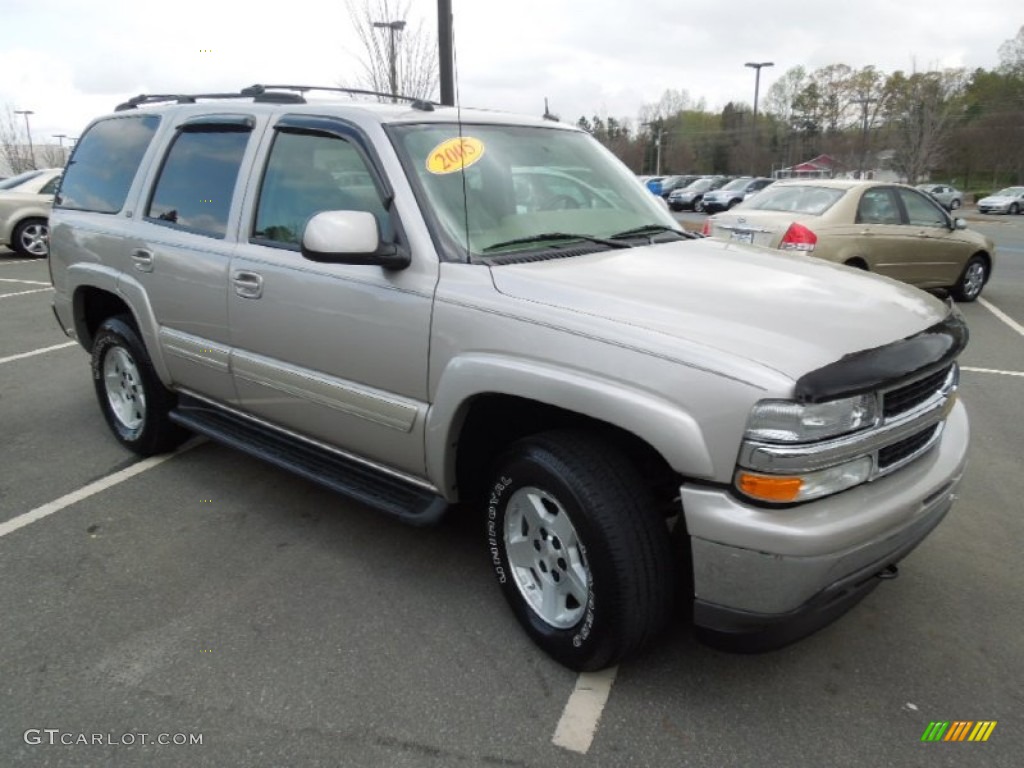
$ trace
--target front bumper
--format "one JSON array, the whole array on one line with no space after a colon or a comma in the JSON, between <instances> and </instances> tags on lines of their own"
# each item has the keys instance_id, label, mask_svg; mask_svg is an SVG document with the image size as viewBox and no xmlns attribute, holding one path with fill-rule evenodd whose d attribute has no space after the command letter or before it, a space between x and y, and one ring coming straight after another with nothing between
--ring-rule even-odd
<instances>
[{"instance_id":1,"label":"front bumper","mask_svg":"<svg viewBox=\"0 0 1024 768\"><path fill-rule=\"evenodd\" d=\"M970 427L964 406L958 402L950 413L941 440L928 453L892 475L827 498L788 509L767 509L749 505L724 490L683 486L681 497L691 544L694 584L694 621L705 638L734 649L759 650L780 646L803 637L839 617L875 587L879 575L904 557L938 525L951 507L965 466Z\"/></svg>"}]
</instances>

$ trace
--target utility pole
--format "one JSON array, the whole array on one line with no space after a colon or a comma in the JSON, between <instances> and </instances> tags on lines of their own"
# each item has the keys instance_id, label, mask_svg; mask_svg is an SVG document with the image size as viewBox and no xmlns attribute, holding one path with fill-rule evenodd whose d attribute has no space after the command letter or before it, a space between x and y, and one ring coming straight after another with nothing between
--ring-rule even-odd
<instances>
[{"instance_id":1,"label":"utility pole","mask_svg":"<svg viewBox=\"0 0 1024 768\"><path fill-rule=\"evenodd\" d=\"M862 98L852 99L851 103L861 104L863 121L862 126L862 143L858 171L858 179L863 179L865 162L866 162L868 123L868 106L873 103L878 102L877 98L864 97Z\"/></svg>"},{"instance_id":2,"label":"utility pole","mask_svg":"<svg viewBox=\"0 0 1024 768\"><path fill-rule=\"evenodd\" d=\"M404 29L407 21L401 20L396 21L378 22L372 22L373 27L378 28L387 28L390 34L389 51L390 75L390 89L392 96L392 102L397 104L397 73L396 52L395 33Z\"/></svg>"},{"instance_id":3,"label":"utility pole","mask_svg":"<svg viewBox=\"0 0 1024 768\"><path fill-rule=\"evenodd\" d=\"M440 99L442 105L455 106L454 72L453 65L453 45L451 0L438 0L438 42Z\"/></svg>"},{"instance_id":4,"label":"utility pole","mask_svg":"<svg viewBox=\"0 0 1024 768\"><path fill-rule=\"evenodd\" d=\"M70 138L65 134L58 134L53 136L54 138L58 138L59 142L61 157L61 166L66 165L67 157L65 153L63 142L64 138Z\"/></svg>"},{"instance_id":5,"label":"utility pole","mask_svg":"<svg viewBox=\"0 0 1024 768\"><path fill-rule=\"evenodd\" d=\"M752 135L751 158L751 175L755 175L756 165L757 123L760 72L763 67L769 67L774 66L774 62L748 62L743 66L755 69L756 73L755 80L755 90L753 106L753 122Z\"/></svg>"},{"instance_id":6,"label":"utility pole","mask_svg":"<svg viewBox=\"0 0 1024 768\"><path fill-rule=\"evenodd\" d=\"M656 126L657 130L656 139L656 163L655 176L661 176L661 161L662 139L662 126L660 118L657 122L651 121L642 123L643 126L649 127Z\"/></svg>"},{"instance_id":7,"label":"utility pole","mask_svg":"<svg viewBox=\"0 0 1024 768\"><path fill-rule=\"evenodd\" d=\"M15 114L20 114L24 116L26 130L30 153L30 164L32 169L36 168L34 149L30 129L29 120L29 116L35 113L31 110L15 110Z\"/></svg>"}]
</instances>

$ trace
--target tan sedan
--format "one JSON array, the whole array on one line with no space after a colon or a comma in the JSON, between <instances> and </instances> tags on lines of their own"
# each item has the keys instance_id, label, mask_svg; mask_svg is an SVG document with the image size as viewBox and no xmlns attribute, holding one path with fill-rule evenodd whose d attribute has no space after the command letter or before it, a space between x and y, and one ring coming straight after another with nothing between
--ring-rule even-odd
<instances>
[{"instance_id":1,"label":"tan sedan","mask_svg":"<svg viewBox=\"0 0 1024 768\"><path fill-rule=\"evenodd\" d=\"M29 171L0 183L0 246L8 245L21 256L38 258L46 257L48 253L48 219L55 191L64 169L56 168Z\"/></svg>"},{"instance_id":2,"label":"tan sedan","mask_svg":"<svg viewBox=\"0 0 1024 768\"><path fill-rule=\"evenodd\" d=\"M815 180L780 181L730 211L710 217L704 224L704 234L716 238L807 254L891 277L927 289L949 289L958 301L975 301L991 274L996 253L992 240L967 228L963 219L954 219L932 198L907 185L865 181Z\"/></svg>"}]
</instances>

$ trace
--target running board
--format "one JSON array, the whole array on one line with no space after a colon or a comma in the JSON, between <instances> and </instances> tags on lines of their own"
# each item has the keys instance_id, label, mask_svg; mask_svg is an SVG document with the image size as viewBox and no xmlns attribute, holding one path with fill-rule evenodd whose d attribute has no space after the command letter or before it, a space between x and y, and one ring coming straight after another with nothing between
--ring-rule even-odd
<instances>
[{"instance_id":1,"label":"running board","mask_svg":"<svg viewBox=\"0 0 1024 768\"><path fill-rule=\"evenodd\" d=\"M436 493L352 459L326 451L299 439L233 414L188 396L180 396L178 407L169 414L171 420L187 429L242 451L325 486L353 500L417 526L428 526L438 522L447 508L447 502Z\"/></svg>"}]
</instances>

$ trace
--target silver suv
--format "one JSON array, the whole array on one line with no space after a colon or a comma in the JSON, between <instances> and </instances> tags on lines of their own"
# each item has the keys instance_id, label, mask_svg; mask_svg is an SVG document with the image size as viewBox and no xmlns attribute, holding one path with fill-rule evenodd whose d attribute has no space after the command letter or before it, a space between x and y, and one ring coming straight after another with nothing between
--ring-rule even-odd
<instances>
[{"instance_id":1,"label":"silver suv","mask_svg":"<svg viewBox=\"0 0 1024 768\"><path fill-rule=\"evenodd\" d=\"M584 131L547 121L424 103L372 104L341 98L306 103L304 87L252 87L236 95L138 97L91 123L76 146L50 218L54 309L62 329L89 351L98 403L116 440L140 455L172 450L190 433L202 434L291 470L416 526L434 523L457 501L476 511L481 531L480 548L517 619L544 651L573 669L598 669L633 655L652 641L681 604L706 639L750 648L786 643L835 618L874 587L949 511L965 465L968 419L957 397L957 358L967 341L966 327L951 307L913 288L806 257L690 237L611 154Z\"/></svg>"}]
</instances>

